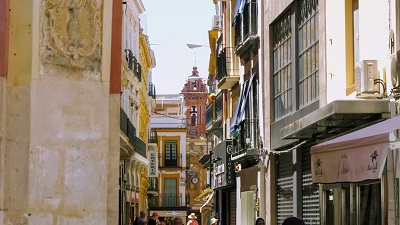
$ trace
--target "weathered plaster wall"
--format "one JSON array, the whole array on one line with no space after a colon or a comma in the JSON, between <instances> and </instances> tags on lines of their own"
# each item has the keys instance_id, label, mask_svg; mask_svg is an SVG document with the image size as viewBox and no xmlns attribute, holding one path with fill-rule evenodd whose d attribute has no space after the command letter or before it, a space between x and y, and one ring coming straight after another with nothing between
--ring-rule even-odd
<instances>
[{"instance_id":1,"label":"weathered plaster wall","mask_svg":"<svg viewBox=\"0 0 400 225\"><path fill-rule=\"evenodd\" d=\"M110 18L112 8L108 2L92 1L83 8L70 1L62 1L17 0L11 2L9 72L7 79L0 77L0 224L12 225L23 224L94 224L98 225L117 224L118 218L118 177L119 155L119 94L110 94L110 67L103 64L110 64L111 23L104 23L103 17ZM106 31L109 35L103 35Z\"/></svg>"}]
</instances>

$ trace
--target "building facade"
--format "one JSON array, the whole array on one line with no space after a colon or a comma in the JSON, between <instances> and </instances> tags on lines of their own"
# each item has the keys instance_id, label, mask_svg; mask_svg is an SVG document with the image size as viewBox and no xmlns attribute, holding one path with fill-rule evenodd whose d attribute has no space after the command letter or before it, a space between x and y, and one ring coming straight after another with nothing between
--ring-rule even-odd
<instances>
[{"instance_id":1,"label":"building facade","mask_svg":"<svg viewBox=\"0 0 400 225\"><path fill-rule=\"evenodd\" d=\"M186 157L187 135L185 108L183 96L178 94L172 95L156 95L156 105L151 115L151 121L150 125L153 132L157 132L157 136L158 148L148 151L150 162L149 173L150 185L147 191L153 195L148 199L150 215L155 212L168 224L173 224L174 217L181 217L185 222L189 211L189 199L187 195L187 189L186 185L187 173L186 167L188 166Z\"/></svg>"},{"instance_id":2,"label":"building facade","mask_svg":"<svg viewBox=\"0 0 400 225\"><path fill-rule=\"evenodd\" d=\"M264 115L265 145L268 151L264 166L269 169L266 179L266 222L270 224L281 224L286 217L295 216L303 219L306 224L398 224L398 202L397 173L393 166L398 163L398 158L393 158L393 154L397 154L396 146L389 143L396 140L398 126L388 126L395 123L398 114L396 58L398 34L396 18L398 18L398 1L324 1L303 0L299 1L270 1L263 5L263 56L263 97L266 110ZM371 12L382 15L378 18L369 16Z\"/></svg>"},{"instance_id":3,"label":"building facade","mask_svg":"<svg viewBox=\"0 0 400 225\"><path fill-rule=\"evenodd\" d=\"M191 74L188 78L181 92L183 96L185 109L186 109L187 127L188 134L187 137L186 158L187 162L186 173L186 181L188 201L190 208L190 213L195 213L198 218L201 218L200 209L204 203L200 198L196 198L206 189L207 179L207 175L206 171L200 163L199 160L207 151L206 140L206 106L208 94L207 86L203 78L200 77L196 66L194 66ZM198 224L201 224L201 219Z\"/></svg>"},{"instance_id":4,"label":"building facade","mask_svg":"<svg viewBox=\"0 0 400 225\"><path fill-rule=\"evenodd\" d=\"M222 162L218 162L218 144L231 137L234 149L230 159L234 161L236 171L236 198L237 206L236 221L225 221L216 202L216 215L223 224L244 223L251 223L258 217L265 218L267 224L281 224L286 217L295 216L304 220L306 224L397 224L399 203L398 192L398 144L397 140L398 90L397 54L398 48L398 1L316 1L310 0L288 1L214 1L219 11L220 26L219 34L215 44L211 43L212 35L210 35L210 46L215 47L216 71L210 70L209 84L216 87L214 99L222 95L223 104L221 127L212 108L217 102L208 105L209 109L207 132L212 138L213 151L204 162L209 162L217 183ZM242 67L238 67L239 82L234 77L220 79L217 73L228 74L238 60ZM227 58L229 50L224 49L224 45L233 48L234 56ZM234 83L225 92L224 84ZM371 13L379 13L379 18L373 17ZM253 179L243 179L252 175ZM223 132L216 132L217 127Z\"/></svg>"},{"instance_id":5,"label":"building facade","mask_svg":"<svg viewBox=\"0 0 400 225\"><path fill-rule=\"evenodd\" d=\"M149 161L147 157L148 148L155 148L158 142L148 141L154 139L153 134L148 133L150 119L149 117L151 109L155 106L155 88L152 82L152 76L151 69L156 66L154 54L150 47L149 39L143 28L147 26L146 21L140 18L144 12L144 6L142 1L125 1L124 7L123 20L123 35L122 42L123 52L121 84L121 125L120 140L121 144L120 149L121 154L120 161L120 182L121 186L120 191L120 224L131 224L141 211L147 211L148 206L147 202L149 182L148 175L148 169Z\"/></svg>"},{"instance_id":6,"label":"building facade","mask_svg":"<svg viewBox=\"0 0 400 225\"><path fill-rule=\"evenodd\" d=\"M119 134L121 62L122 4L117 1L88 1L83 5L75 1L0 1L0 71L0 192L0 224L70 224L74 223L89 224L117 224L118 220Z\"/></svg>"}]
</instances>

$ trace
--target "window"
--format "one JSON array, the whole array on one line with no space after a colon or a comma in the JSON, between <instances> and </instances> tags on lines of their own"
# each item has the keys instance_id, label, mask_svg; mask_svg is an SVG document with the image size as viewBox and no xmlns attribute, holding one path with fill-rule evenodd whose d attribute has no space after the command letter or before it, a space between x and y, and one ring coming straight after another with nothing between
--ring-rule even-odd
<instances>
[{"instance_id":1,"label":"window","mask_svg":"<svg viewBox=\"0 0 400 225\"><path fill-rule=\"evenodd\" d=\"M177 179L175 178L165 178L164 181L164 193L163 206L178 206L177 203L178 203L177 186Z\"/></svg>"},{"instance_id":2,"label":"window","mask_svg":"<svg viewBox=\"0 0 400 225\"><path fill-rule=\"evenodd\" d=\"M167 167L176 167L178 166L177 147L177 141L173 140L175 141L165 141L164 144L165 154L165 158L164 165Z\"/></svg>"},{"instance_id":3,"label":"window","mask_svg":"<svg viewBox=\"0 0 400 225\"><path fill-rule=\"evenodd\" d=\"M275 119L281 118L297 109L306 106L319 98L319 75L318 71L319 65L318 22L318 0L300 0L295 3L293 8L281 16L281 18L272 26L273 36L273 78L274 92L273 90L274 101ZM299 14L296 18L295 14Z\"/></svg>"}]
</instances>

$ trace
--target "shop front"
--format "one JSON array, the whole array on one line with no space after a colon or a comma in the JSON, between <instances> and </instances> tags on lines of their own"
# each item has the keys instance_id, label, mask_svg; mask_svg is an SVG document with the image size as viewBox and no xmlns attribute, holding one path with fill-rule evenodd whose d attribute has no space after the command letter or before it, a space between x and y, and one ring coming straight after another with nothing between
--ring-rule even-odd
<instances>
[{"instance_id":1,"label":"shop front","mask_svg":"<svg viewBox=\"0 0 400 225\"><path fill-rule=\"evenodd\" d=\"M216 216L219 220L219 224L226 224L233 225L237 224L236 217L236 180L235 169L234 164L231 159L232 147L232 140L225 140L220 143L214 148L214 153L212 161L214 170L213 174L214 174L213 180L212 187L215 193L215 200L216 204L215 206Z\"/></svg>"},{"instance_id":2,"label":"shop front","mask_svg":"<svg viewBox=\"0 0 400 225\"><path fill-rule=\"evenodd\" d=\"M320 197L321 215L321 224L330 225L349 224L362 225L389 224L388 220L393 217L390 215L389 202L396 202L394 195L389 193L398 192L391 181L396 177L396 172L389 168L388 163L388 153L392 154L391 141L396 139L393 132L400 127L400 117L395 117L390 119L338 138L322 143L311 148L311 160L312 182L320 184L321 193ZM392 175L388 176L390 172Z\"/></svg>"}]
</instances>

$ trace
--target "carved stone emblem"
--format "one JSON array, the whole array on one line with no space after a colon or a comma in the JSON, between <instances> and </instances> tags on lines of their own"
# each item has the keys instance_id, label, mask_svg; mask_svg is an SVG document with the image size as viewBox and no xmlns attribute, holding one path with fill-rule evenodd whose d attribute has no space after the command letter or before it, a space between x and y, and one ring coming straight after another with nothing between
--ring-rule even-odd
<instances>
[{"instance_id":1,"label":"carved stone emblem","mask_svg":"<svg viewBox=\"0 0 400 225\"><path fill-rule=\"evenodd\" d=\"M42 20L41 29L43 33L41 45L41 57L43 63L49 63L68 68L72 67L76 68L94 70L99 70L101 59L100 47L101 43L101 22L102 0L44 0L42 3Z\"/></svg>"}]
</instances>

